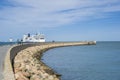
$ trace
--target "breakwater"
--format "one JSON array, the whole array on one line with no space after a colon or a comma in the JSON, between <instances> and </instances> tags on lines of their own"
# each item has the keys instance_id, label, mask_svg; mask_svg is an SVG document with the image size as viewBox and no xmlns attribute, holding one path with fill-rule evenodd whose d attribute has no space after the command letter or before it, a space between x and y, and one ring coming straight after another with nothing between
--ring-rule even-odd
<instances>
[{"instance_id":1,"label":"breakwater","mask_svg":"<svg viewBox=\"0 0 120 80\"><path fill-rule=\"evenodd\" d=\"M91 44L95 44L95 42L61 42L57 43L47 43L41 44L39 43L35 44L28 44L24 45L16 46L10 49L8 52L9 55L7 56L9 59L6 59L5 62L8 61L5 65L6 68L4 68L8 70L5 70L6 72L9 71L9 74L14 74L10 76L6 75L5 78L10 77L7 79L6 80L10 79L8 80L16 80L14 79L19 80L60 80L60 75L55 73L52 69L47 66L41 61L39 60L42 55L43 52L51 48L59 47L68 46L86 45ZM7 65L9 68L6 67ZM10 59L10 61L8 60Z\"/></svg>"}]
</instances>

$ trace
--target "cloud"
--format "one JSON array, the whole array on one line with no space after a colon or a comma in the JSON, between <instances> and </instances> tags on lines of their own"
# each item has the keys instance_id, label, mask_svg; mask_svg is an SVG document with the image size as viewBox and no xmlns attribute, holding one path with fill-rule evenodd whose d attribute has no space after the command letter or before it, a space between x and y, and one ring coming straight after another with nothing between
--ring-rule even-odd
<instances>
[{"instance_id":1,"label":"cloud","mask_svg":"<svg viewBox=\"0 0 120 80\"><path fill-rule=\"evenodd\" d=\"M93 1L89 0L7 0L6 3L8 5L4 5L5 3L1 5L2 9L0 7L0 23L2 26L6 26L10 25L13 27L36 27L40 28L45 27L54 27L61 26L67 24L75 23L79 21L88 20L92 18L96 19L97 18L103 18L107 16L104 14L112 12L120 11L120 1L118 0L91 0Z\"/></svg>"}]
</instances>

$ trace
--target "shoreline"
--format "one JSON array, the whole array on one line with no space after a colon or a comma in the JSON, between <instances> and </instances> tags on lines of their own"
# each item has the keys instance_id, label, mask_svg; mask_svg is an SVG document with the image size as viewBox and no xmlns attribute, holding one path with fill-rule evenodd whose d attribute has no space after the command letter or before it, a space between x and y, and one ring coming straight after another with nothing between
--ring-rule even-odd
<instances>
[{"instance_id":1,"label":"shoreline","mask_svg":"<svg viewBox=\"0 0 120 80\"><path fill-rule=\"evenodd\" d=\"M89 45L97 44L93 41L89 42L70 42L54 43L45 44L41 45L31 46L18 52L14 59L14 66L13 64L14 68L14 72L15 76L14 74L15 79L13 80L60 80L60 76L57 72L56 74L53 69L52 69L47 65L41 61L41 58L45 51L49 50L49 49L58 47L71 46Z\"/></svg>"}]
</instances>

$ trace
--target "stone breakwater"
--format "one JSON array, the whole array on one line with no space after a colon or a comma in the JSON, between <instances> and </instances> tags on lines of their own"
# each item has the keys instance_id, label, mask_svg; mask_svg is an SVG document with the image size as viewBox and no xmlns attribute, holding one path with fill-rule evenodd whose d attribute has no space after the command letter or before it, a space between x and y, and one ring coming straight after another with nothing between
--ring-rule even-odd
<instances>
[{"instance_id":1,"label":"stone breakwater","mask_svg":"<svg viewBox=\"0 0 120 80\"><path fill-rule=\"evenodd\" d=\"M46 46L44 45L45 46L41 45L43 46L38 46L30 47L19 52L15 58L14 61L14 67L15 79L18 80L59 80L59 78L54 72L54 71L47 66L42 62L40 61L40 57L41 57L44 50L47 50L44 48L47 48L47 44Z\"/></svg>"},{"instance_id":2,"label":"stone breakwater","mask_svg":"<svg viewBox=\"0 0 120 80\"><path fill-rule=\"evenodd\" d=\"M18 52L16 56L15 56L13 61L14 61L12 65L13 67L13 72L15 79L13 80L60 80L60 75L56 73L50 68L41 61L40 60L41 56L42 57L43 52L49 49L57 47L70 46L84 45L97 44L94 42L65 42L63 43L54 43L42 44L42 45L40 44L32 46L29 47L22 50ZM14 79L10 79L8 80L12 80Z\"/></svg>"}]
</instances>

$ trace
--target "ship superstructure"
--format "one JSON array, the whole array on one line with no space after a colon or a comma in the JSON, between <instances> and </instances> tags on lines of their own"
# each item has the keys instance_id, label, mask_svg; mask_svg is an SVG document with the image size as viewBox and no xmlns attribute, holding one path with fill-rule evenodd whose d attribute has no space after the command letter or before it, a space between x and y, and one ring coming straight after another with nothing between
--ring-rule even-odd
<instances>
[{"instance_id":1,"label":"ship superstructure","mask_svg":"<svg viewBox=\"0 0 120 80\"><path fill-rule=\"evenodd\" d=\"M23 42L45 42L45 39L44 34L34 34L36 35L26 34L28 35L23 35L23 40L22 38Z\"/></svg>"}]
</instances>

